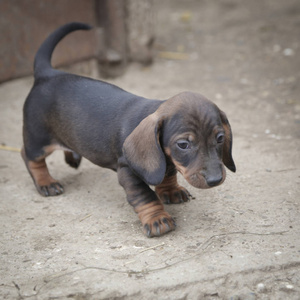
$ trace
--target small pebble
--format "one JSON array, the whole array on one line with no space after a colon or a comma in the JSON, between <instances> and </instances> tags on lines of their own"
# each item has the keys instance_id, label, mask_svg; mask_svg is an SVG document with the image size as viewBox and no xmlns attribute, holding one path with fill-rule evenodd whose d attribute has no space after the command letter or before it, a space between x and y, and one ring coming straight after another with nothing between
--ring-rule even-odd
<instances>
[{"instance_id":1,"label":"small pebble","mask_svg":"<svg viewBox=\"0 0 300 300\"><path fill-rule=\"evenodd\" d=\"M257 289L259 292L263 292L266 291L266 288L264 284L263 283L259 283L258 285L257 283Z\"/></svg>"},{"instance_id":2,"label":"small pebble","mask_svg":"<svg viewBox=\"0 0 300 300\"><path fill-rule=\"evenodd\" d=\"M294 50L289 48L287 48L283 50L283 54L286 56L290 56L294 55Z\"/></svg>"}]
</instances>

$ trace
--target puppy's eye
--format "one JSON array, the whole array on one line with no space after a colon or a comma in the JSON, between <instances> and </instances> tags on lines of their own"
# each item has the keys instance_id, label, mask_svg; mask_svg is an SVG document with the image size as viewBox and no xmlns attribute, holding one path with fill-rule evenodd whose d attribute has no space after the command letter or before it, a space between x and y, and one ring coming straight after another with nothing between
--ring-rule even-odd
<instances>
[{"instance_id":1,"label":"puppy's eye","mask_svg":"<svg viewBox=\"0 0 300 300\"><path fill-rule=\"evenodd\" d=\"M225 138L225 137L224 133L218 133L216 136L216 140L218 144L220 144L224 142Z\"/></svg>"},{"instance_id":2,"label":"puppy's eye","mask_svg":"<svg viewBox=\"0 0 300 300\"><path fill-rule=\"evenodd\" d=\"M184 150L191 149L190 144L189 142L184 140L179 140L181 141L177 141L177 145L179 148Z\"/></svg>"}]
</instances>

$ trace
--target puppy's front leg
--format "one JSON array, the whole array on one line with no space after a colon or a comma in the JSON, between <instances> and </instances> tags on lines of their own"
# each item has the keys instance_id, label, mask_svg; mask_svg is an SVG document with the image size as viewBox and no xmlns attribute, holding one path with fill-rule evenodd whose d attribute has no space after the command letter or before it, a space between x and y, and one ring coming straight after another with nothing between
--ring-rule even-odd
<instances>
[{"instance_id":1,"label":"puppy's front leg","mask_svg":"<svg viewBox=\"0 0 300 300\"><path fill-rule=\"evenodd\" d=\"M176 204L186 202L190 200L191 194L183 187L178 184L177 179L177 171L174 165L169 165L167 168L166 176L165 177L161 184L160 184L155 187L155 191L159 198L166 204Z\"/></svg>"},{"instance_id":2,"label":"puppy's front leg","mask_svg":"<svg viewBox=\"0 0 300 300\"><path fill-rule=\"evenodd\" d=\"M119 182L125 190L129 204L132 205L135 211L138 215L142 223L143 227L145 233L148 237L159 236L172 230L175 229L176 225L174 219L165 211L162 203L153 190L143 181L133 173L129 167L125 166L119 168L117 172L118 174Z\"/></svg>"}]
</instances>

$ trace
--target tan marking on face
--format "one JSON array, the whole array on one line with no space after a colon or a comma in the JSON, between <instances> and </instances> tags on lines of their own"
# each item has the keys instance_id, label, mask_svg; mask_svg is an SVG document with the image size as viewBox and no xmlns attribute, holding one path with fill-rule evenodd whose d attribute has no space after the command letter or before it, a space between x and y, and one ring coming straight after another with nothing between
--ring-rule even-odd
<instances>
[{"instance_id":1,"label":"tan marking on face","mask_svg":"<svg viewBox=\"0 0 300 300\"><path fill-rule=\"evenodd\" d=\"M183 176L188 182L188 183L197 188L205 189L210 188L211 188L207 183L205 178L201 173L201 168L197 167L193 167L190 169L184 167L175 160L173 158L173 162L176 167L176 168ZM224 181L226 177L226 171L222 163L222 179L220 183L218 185L222 184Z\"/></svg>"},{"instance_id":2,"label":"tan marking on face","mask_svg":"<svg viewBox=\"0 0 300 300\"><path fill-rule=\"evenodd\" d=\"M171 149L169 147L165 147L164 149L165 153L169 156L171 156Z\"/></svg>"},{"instance_id":3,"label":"tan marking on face","mask_svg":"<svg viewBox=\"0 0 300 300\"><path fill-rule=\"evenodd\" d=\"M173 144L177 142L175 141L184 140L191 142L194 142L196 139L195 134L191 132L187 132L177 135L175 135L170 138L170 144ZM170 153L171 155L171 152Z\"/></svg>"},{"instance_id":4,"label":"tan marking on face","mask_svg":"<svg viewBox=\"0 0 300 300\"><path fill-rule=\"evenodd\" d=\"M194 142L195 141L195 137L193 133L191 134L189 134L188 139L190 142Z\"/></svg>"}]
</instances>

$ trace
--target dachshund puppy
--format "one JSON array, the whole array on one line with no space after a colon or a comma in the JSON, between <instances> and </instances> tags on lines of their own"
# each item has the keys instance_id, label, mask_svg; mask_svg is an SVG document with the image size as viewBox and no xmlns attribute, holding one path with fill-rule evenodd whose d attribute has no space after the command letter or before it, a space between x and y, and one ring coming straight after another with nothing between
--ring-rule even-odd
<instances>
[{"instance_id":1,"label":"dachshund puppy","mask_svg":"<svg viewBox=\"0 0 300 300\"><path fill-rule=\"evenodd\" d=\"M176 225L172 217L164 210L163 203L179 203L188 201L190 195L188 191L177 183L176 174L178 170L190 184L197 188L210 188L221 184L225 179L225 166L235 173L235 165L231 155L232 143L232 135L230 126L225 114L214 104L201 95L189 92L184 92L165 101L146 99L129 93L111 84L63 72L52 68L51 61L52 52L60 40L69 33L76 30L89 30L90 26L80 23L70 23L59 28L46 39L36 54L34 66L35 82L25 102L23 111L24 115L23 132L24 145L21 152L27 168L39 193L43 196L55 196L63 193L63 186L49 174L45 158L57 149L64 149L66 163L75 168L79 166L82 156L99 166L111 169L117 172L119 181L126 193L128 201L140 218L145 234L149 237L161 235L174 229ZM148 186L155 185L155 192Z\"/></svg>"}]
</instances>

